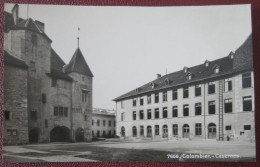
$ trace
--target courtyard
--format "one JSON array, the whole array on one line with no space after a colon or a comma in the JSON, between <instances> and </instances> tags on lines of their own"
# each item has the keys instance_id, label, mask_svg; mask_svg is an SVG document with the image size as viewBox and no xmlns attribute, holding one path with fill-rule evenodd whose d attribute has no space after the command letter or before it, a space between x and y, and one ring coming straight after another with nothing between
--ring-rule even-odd
<instances>
[{"instance_id":1,"label":"courtyard","mask_svg":"<svg viewBox=\"0 0 260 167\"><path fill-rule=\"evenodd\" d=\"M173 141L169 140L147 141L142 140L138 141L129 141L117 139L113 139L105 141L100 141L88 143L55 143L14 146L3 146L3 163L22 162L88 162L111 161L120 161L127 162L132 161L139 162L137 161L170 162L180 162L202 161L202 162L209 161L229 161L227 162L255 161L255 143L245 142L229 142L225 141L221 142L208 140L209 141L193 141L185 140Z\"/></svg>"}]
</instances>

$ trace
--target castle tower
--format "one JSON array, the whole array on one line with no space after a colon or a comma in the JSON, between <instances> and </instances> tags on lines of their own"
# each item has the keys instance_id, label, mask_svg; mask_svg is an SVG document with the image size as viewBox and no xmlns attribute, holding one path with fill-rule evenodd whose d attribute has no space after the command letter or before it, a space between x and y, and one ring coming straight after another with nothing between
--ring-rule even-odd
<instances>
[{"instance_id":1,"label":"castle tower","mask_svg":"<svg viewBox=\"0 0 260 167\"><path fill-rule=\"evenodd\" d=\"M87 63L84 58L83 54L79 48L77 48L69 63L69 64L64 67L64 71L72 78L73 78L72 89L72 100L71 98L72 104L72 121L71 125L72 133L72 141L90 141L92 137L91 132L92 109L92 83L93 75Z\"/></svg>"}]
</instances>

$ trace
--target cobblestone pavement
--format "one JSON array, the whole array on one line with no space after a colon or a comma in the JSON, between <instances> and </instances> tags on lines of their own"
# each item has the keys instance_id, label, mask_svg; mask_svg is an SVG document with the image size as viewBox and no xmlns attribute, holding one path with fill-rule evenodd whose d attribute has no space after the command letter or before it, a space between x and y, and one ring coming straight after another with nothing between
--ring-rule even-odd
<instances>
[{"instance_id":1,"label":"cobblestone pavement","mask_svg":"<svg viewBox=\"0 0 260 167\"><path fill-rule=\"evenodd\" d=\"M192 141L184 140L175 141L171 140L155 141L136 141L115 139L113 140L103 141L88 143L56 143L15 146L3 146L3 161L6 162L84 162L107 161L255 161L255 143L245 142L231 142L209 141ZM195 155L199 155L201 154L214 155L210 158L192 159ZM217 155L222 156L228 155L229 157L216 157ZM234 158L230 156L239 156Z\"/></svg>"}]
</instances>

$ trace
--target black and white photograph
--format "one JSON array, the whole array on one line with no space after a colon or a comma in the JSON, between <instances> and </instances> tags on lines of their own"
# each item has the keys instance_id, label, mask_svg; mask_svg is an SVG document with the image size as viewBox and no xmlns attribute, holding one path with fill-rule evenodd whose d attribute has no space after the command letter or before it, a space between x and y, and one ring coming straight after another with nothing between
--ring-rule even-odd
<instances>
[{"instance_id":1,"label":"black and white photograph","mask_svg":"<svg viewBox=\"0 0 260 167\"><path fill-rule=\"evenodd\" d=\"M139 6L91 6L18 4L4 3L4 32L3 93L2 158L4 163L49 162L208 162L256 162L255 115L255 97L253 61L251 4L188 6L143 7Z\"/></svg>"}]
</instances>

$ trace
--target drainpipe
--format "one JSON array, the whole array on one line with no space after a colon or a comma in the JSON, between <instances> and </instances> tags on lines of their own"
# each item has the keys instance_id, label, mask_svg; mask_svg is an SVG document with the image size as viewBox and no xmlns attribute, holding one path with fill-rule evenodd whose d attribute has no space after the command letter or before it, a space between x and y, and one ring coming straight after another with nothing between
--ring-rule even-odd
<instances>
[{"instance_id":1,"label":"drainpipe","mask_svg":"<svg viewBox=\"0 0 260 167\"><path fill-rule=\"evenodd\" d=\"M70 115L71 127L70 125L71 131L71 142L73 142L73 118L72 113L73 113L72 109L72 105L73 101L72 99L73 95L72 97L73 89L73 81L71 85L72 86L71 89L71 97L70 104L71 102L70 109Z\"/></svg>"},{"instance_id":2,"label":"drainpipe","mask_svg":"<svg viewBox=\"0 0 260 167\"><path fill-rule=\"evenodd\" d=\"M204 86L204 108L203 106L204 112L204 136L206 141L206 130L207 132L206 125L206 119L205 110L206 112L205 107L206 105L205 104L206 100L205 102L205 91L206 93L205 87L205 83L203 84Z\"/></svg>"}]
</instances>

